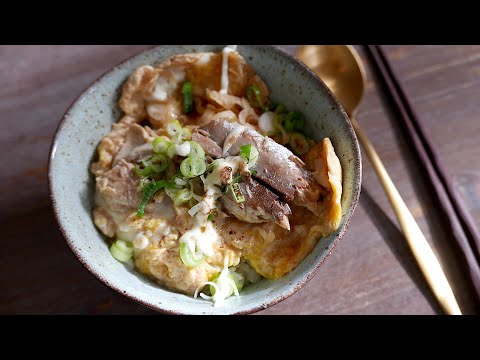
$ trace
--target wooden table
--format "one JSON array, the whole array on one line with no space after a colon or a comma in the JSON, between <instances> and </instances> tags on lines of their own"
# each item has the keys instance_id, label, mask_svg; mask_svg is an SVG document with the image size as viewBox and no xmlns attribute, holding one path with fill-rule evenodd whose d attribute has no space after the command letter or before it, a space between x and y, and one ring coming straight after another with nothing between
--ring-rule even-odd
<instances>
[{"instance_id":1,"label":"wooden table","mask_svg":"<svg viewBox=\"0 0 480 360\"><path fill-rule=\"evenodd\" d=\"M107 69L148 46L0 46L0 148L2 156L0 176L0 219L2 234L0 253L0 314L154 314L154 312L129 300L101 283L81 265L70 251L58 230L50 208L47 184L47 156L54 132L65 110L81 91ZM364 158L363 192L349 231L317 275L300 291L280 304L261 312L261 314L437 314L441 311L430 293L406 245L385 195L368 161ZM388 54L403 81L444 160L455 183L477 222L480 226L480 119L480 46L386 46ZM369 75L368 88L358 116L378 150L398 188L441 261L453 286L461 307L465 313L480 313L480 305L474 302L466 278L431 200L428 188L392 113L368 67ZM368 66L368 61L362 48L358 47ZM296 46L283 46L293 52Z\"/></svg>"}]
</instances>

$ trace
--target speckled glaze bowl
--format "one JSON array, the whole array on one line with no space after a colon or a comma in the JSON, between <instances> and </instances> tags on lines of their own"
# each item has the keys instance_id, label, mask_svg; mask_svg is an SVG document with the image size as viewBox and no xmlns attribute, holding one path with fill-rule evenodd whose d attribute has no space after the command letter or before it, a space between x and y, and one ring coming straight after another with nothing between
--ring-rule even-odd
<instances>
[{"instance_id":1,"label":"speckled glaze bowl","mask_svg":"<svg viewBox=\"0 0 480 360\"><path fill-rule=\"evenodd\" d=\"M283 300L294 293L314 276L337 243L345 233L358 201L361 184L361 160L358 142L347 115L325 85L314 73L283 50L270 46L239 45L238 50L264 80L271 90L273 101L282 103L288 108L301 110L307 117L307 133L317 141L328 136L332 141L343 168L343 194L342 199L343 217L339 229L328 237L320 239L314 251L292 272L279 280L262 280L243 289L240 296L227 299L224 307L213 307L211 302L165 290L149 279L134 271L130 270L111 256L107 243L93 224L91 213L93 208L94 179L88 170L99 142L111 129L111 125L119 119L121 113L117 105L122 86L131 72L142 64L156 64L176 54L196 52L220 51L225 45L160 46L141 53L109 71L84 91L68 110L58 128L51 148L49 168L49 183L54 212L61 230L69 246L85 267L111 288L146 306L162 312L174 314L244 314L262 310Z\"/></svg>"}]
</instances>

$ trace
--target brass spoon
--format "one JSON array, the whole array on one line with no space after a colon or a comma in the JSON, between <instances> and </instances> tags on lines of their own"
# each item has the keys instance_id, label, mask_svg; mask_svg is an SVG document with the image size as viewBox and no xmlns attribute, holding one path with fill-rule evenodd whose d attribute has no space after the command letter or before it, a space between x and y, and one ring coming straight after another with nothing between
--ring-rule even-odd
<instances>
[{"instance_id":1,"label":"brass spoon","mask_svg":"<svg viewBox=\"0 0 480 360\"><path fill-rule=\"evenodd\" d=\"M302 45L297 50L297 57L314 71L326 84L336 96L349 116L358 138L373 166L381 182L398 219L406 239L428 283L440 304L447 314L462 315L456 299L440 264L426 239L393 183L373 146L361 128L354 116L363 96L366 82L366 72L360 57L353 46L346 45Z\"/></svg>"}]
</instances>

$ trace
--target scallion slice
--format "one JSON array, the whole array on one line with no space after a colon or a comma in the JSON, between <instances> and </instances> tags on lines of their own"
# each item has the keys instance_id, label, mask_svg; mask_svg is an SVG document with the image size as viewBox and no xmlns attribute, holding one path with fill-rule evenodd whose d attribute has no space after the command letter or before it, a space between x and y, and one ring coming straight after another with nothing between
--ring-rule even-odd
<instances>
[{"instance_id":1,"label":"scallion slice","mask_svg":"<svg viewBox=\"0 0 480 360\"><path fill-rule=\"evenodd\" d=\"M265 105L262 99L260 90L257 85L252 85L248 87L247 86L246 92L247 98L250 104L254 107L260 107L264 112L269 111L269 107Z\"/></svg>"},{"instance_id":2,"label":"scallion slice","mask_svg":"<svg viewBox=\"0 0 480 360\"><path fill-rule=\"evenodd\" d=\"M222 273L217 274L209 281L216 286L209 285L209 290L212 297L217 293L217 288L219 288L225 292L224 295L226 298L242 290L244 284L244 280L243 276L235 272L228 269L227 277L220 281L220 277L222 276ZM229 287L229 289L224 289L224 287Z\"/></svg>"},{"instance_id":3,"label":"scallion slice","mask_svg":"<svg viewBox=\"0 0 480 360\"><path fill-rule=\"evenodd\" d=\"M161 166L159 165L151 164L153 165L149 165L144 168L142 168L138 165L135 166L134 170L136 175L142 177L142 178L146 178L150 176L155 174L159 174L161 171Z\"/></svg>"},{"instance_id":4,"label":"scallion slice","mask_svg":"<svg viewBox=\"0 0 480 360\"><path fill-rule=\"evenodd\" d=\"M287 114L286 115L284 119L284 127L285 131L290 132L299 131L303 131L305 126L305 119L304 115L300 112L296 111L292 111Z\"/></svg>"},{"instance_id":5,"label":"scallion slice","mask_svg":"<svg viewBox=\"0 0 480 360\"><path fill-rule=\"evenodd\" d=\"M201 145L196 142L192 141L190 141L190 152L189 156L192 157L196 157L202 159L206 158L205 157L205 152L201 146Z\"/></svg>"},{"instance_id":6,"label":"scallion slice","mask_svg":"<svg viewBox=\"0 0 480 360\"><path fill-rule=\"evenodd\" d=\"M178 187L181 187L187 185L188 182L183 177L182 178L180 174L176 174L173 179L173 180Z\"/></svg>"},{"instance_id":7,"label":"scallion slice","mask_svg":"<svg viewBox=\"0 0 480 360\"><path fill-rule=\"evenodd\" d=\"M240 151L239 155L245 157L247 160L247 162L250 158L250 156L252 145L250 144L247 145L239 147Z\"/></svg>"},{"instance_id":8,"label":"scallion slice","mask_svg":"<svg viewBox=\"0 0 480 360\"><path fill-rule=\"evenodd\" d=\"M145 207L156 192L164 188L171 188L169 189L175 188L175 184L173 184L167 181L163 180L159 180L157 181L153 181L144 187L143 196L143 198L140 204L137 212L137 216L142 217L144 214Z\"/></svg>"},{"instance_id":9,"label":"scallion slice","mask_svg":"<svg viewBox=\"0 0 480 360\"><path fill-rule=\"evenodd\" d=\"M238 175L232 178L232 184L237 183L244 181L244 177L242 175Z\"/></svg>"},{"instance_id":10,"label":"scallion slice","mask_svg":"<svg viewBox=\"0 0 480 360\"><path fill-rule=\"evenodd\" d=\"M136 175L144 178L155 174L159 174L166 170L168 166L168 160L166 156L162 154L153 154L149 159L141 161L143 168L137 164L134 170Z\"/></svg>"},{"instance_id":11,"label":"scallion slice","mask_svg":"<svg viewBox=\"0 0 480 360\"><path fill-rule=\"evenodd\" d=\"M245 280L243 276L233 271L229 270L229 276L234 282L239 292L240 291L241 291L244 285Z\"/></svg>"},{"instance_id":12,"label":"scallion slice","mask_svg":"<svg viewBox=\"0 0 480 360\"><path fill-rule=\"evenodd\" d=\"M190 140L192 138L192 134L189 128L185 127L183 129L182 127L183 133L183 138L186 140Z\"/></svg>"},{"instance_id":13,"label":"scallion slice","mask_svg":"<svg viewBox=\"0 0 480 360\"><path fill-rule=\"evenodd\" d=\"M171 159L177 155L176 150L176 148L175 144L171 144L167 149L167 151L166 153L168 157L169 158Z\"/></svg>"},{"instance_id":14,"label":"scallion slice","mask_svg":"<svg viewBox=\"0 0 480 360\"><path fill-rule=\"evenodd\" d=\"M152 164L157 166L154 170L158 173L160 173L164 171L168 168L168 164L169 164L167 157L163 154L154 154L148 161L150 161Z\"/></svg>"},{"instance_id":15,"label":"scallion slice","mask_svg":"<svg viewBox=\"0 0 480 360\"><path fill-rule=\"evenodd\" d=\"M245 198L242 193L239 187L238 183L232 183L230 186L231 189L235 199L237 203L241 203L245 201Z\"/></svg>"},{"instance_id":16,"label":"scallion slice","mask_svg":"<svg viewBox=\"0 0 480 360\"><path fill-rule=\"evenodd\" d=\"M189 201L192 198L193 194L191 190L189 189L184 188L182 189L166 189L166 192L169 197L173 200L175 206L178 206Z\"/></svg>"},{"instance_id":17,"label":"scallion slice","mask_svg":"<svg viewBox=\"0 0 480 360\"><path fill-rule=\"evenodd\" d=\"M289 144L295 154L300 155L302 155L306 153L310 150L310 146L308 142L308 141L304 135L300 133L292 133L290 137Z\"/></svg>"},{"instance_id":18,"label":"scallion slice","mask_svg":"<svg viewBox=\"0 0 480 360\"><path fill-rule=\"evenodd\" d=\"M177 154L178 155L184 157L188 156L190 154L191 148L190 143L188 142L184 142L175 145L175 150Z\"/></svg>"},{"instance_id":19,"label":"scallion slice","mask_svg":"<svg viewBox=\"0 0 480 360\"><path fill-rule=\"evenodd\" d=\"M187 114L193 112L193 96L192 92L193 90L192 83L189 81L185 81L187 82L184 82L182 87L183 101L183 110L184 114Z\"/></svg>"},{"instance_id":20,"label":"scallion slice","mask_svg":"<svg viewBox=\"0 0 480 360\"><path fill-rule=\"evenodd\" d=\"M164 154L167 150L171 143L163 138L164 137L156 137L152 143L153 151L156 153Z\"/></svg>"},{"instance_id":21,"label":"scallion slice","mask_svg":"<svg viewBox=\"0 0 480 360\"><path fill-rule=\"evenodd\" d=\"M286 110L285 106L284 106L280 104L275 108L275 114L280 114L286 112Z\"/></svg>"},{"instance_id":22,"label":"scallion slice","mask_svg":"<svg viewBox=\"0 0 480 360\"><path fill-rule=\"evenodd\" d=\"M178 120L174 120L170 122L169 122L167 126L167 132L169 136L177 141L179 141L180 140L182 135L183 135L183 130Z\"/></svg>"},{"instance_id":23,"label":"scallion slice","mask_svg":"<svg viewBox=\"0 0 480 360\"><path fill-rule=\"evenodd\" d=\"M199 265L203 262L204 258L204 254L197 254L192 253L190 249L187 244L188 243L181 243L180 248L180 256L183 263L188 267L195 267Z\"/></svg>"},{"instance_id":24,"label":"scallion slice","mask_svg":"<svg viewBox=\"0 0 480 360\"><path fill-rule=\"evenodd\" d=\"M133 247L128 243L122 240L117 240L117 241L113 243L110 247L110 251L113 257L119 261L122 262L126 263L127 262L132 258L133 254Z\"/></svg>"},{"instance_id":25,"label":"scallion slice","mask_svg":"<svg viewBox=\"0 0 480 360\"><path fill-rule=\"evenodd\" d=\"M253 146L250 144L243 146L240 147L240 151L239 155L243 157L248 161L249 167L253 167L258 159L259 153L257 149Z\"/></svg>"},{"instance_id":26,"label":"scallion slice","mask_svg":"<svg viewBox=\"0 0 480 360\"><path fill-rule=\"evenodd\" d=\"M129 254L133 254L133 247L131 243L127 242L124 240L117 239L117 240L115 243L118 248L123 252Z\"/></svg>"},{"instance_id":27,"label":"scallion slice","mask_svg":"<svg viewBox=\"0 0 480 360\"><path fill-rule=\"evenodd\" d=\"M201 158L189 156L183 160L180 166L180 170L183 176L187 178L193 178L197 176L201 175L206 171L206 167L205 160Z\"/></svg>"},{"instance_id":28,"label":"scallion slice","mask_svg":"<svg viewBox=\"0 0 480 360\"><path fill-rule=\"evenodd\" d=\"M138 189L142 191L143 191L144 187L148 185L149 184L151 180L148 177L144 177L140 180Z\"/></svg>"}]
</instances>

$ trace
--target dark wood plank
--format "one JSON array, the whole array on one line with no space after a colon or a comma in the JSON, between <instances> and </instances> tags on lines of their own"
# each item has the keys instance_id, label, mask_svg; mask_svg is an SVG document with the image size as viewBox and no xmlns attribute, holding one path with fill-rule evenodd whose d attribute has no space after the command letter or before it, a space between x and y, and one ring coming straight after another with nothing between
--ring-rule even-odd
<instances>
[{"instance_id":1,"label":"dark wood plank","mask_svg":"<svg viewBox=\"0 0 480 360\"><path fill-rule=\"evenodd\" d=\"M54 131L64 111L86 86L106 70L148 46L2 46L0 50L0 149L4 160L0 166L0 190L3 198L0 207L0 226L6 232L0 254L0 269L4 275L0 279L0 314L151 314L155 313L131 301L102 284L77 261L60 235L50 210L46 180L47 154ZM392 210L368 161L364 158L363 193L349 231L319 272L304 288L290 298L259 314L431 314L440 313L406 245ZM477 100L480 92L480 46L387 46L388 54L432 135L454 180L480 226L480 169L477 164L480 153L479 141L480 125L477 116L480 105ZM473 302L466 277L430 198L427 185L419 174L414 155L409 149L395 118L382 97L365 55L361 52L368 69L368 88L358 116L378 150L398 188L445 267L464 313L480 313L478 305ZM286 50L294 51L295 45L287 45Z\"/></svg>"}]
</instances>

